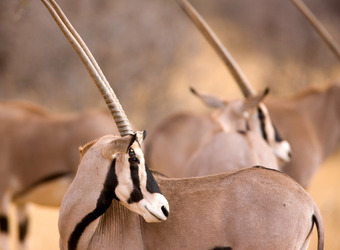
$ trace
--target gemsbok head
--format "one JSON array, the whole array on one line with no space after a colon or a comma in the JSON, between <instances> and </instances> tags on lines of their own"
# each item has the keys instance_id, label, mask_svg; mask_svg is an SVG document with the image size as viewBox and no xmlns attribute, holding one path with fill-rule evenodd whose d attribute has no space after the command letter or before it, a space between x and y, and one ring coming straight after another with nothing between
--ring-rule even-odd
<instances>
[{"instance_id":1,"label":"gemsbok head","mask_svg":"<svg viewBox=\"0 0 340 250\"><path fill-rule=\"evenodd\" d=\"M322 219L319 210L307 192L293 180L281 172L260 167L247 169L229 174L214 175L201 178L177 179L170 179L158 173L151 173L146 166L141 148L142 139L145 135L139 132L133 133L125 116L121 114L114 120L122 122L118 127L122 137L108 135L87 144L81 150L81 159L77 173L63 200L59 217L60 249L209 249L307 249L310 236L315 223L318 230L318 250L323 249L324 236ZM65 24L67 24L66 32L72 29L60 9L53 0L42 0L61 28ZM173 210L170 216L167 201L161 193L158 184L169 199ZM167 219L164 223L145 223L163 221ZM104 96L112 96L113 91ZM78 42L73 40L72 45Z\"/></svg>"}]
</instances>

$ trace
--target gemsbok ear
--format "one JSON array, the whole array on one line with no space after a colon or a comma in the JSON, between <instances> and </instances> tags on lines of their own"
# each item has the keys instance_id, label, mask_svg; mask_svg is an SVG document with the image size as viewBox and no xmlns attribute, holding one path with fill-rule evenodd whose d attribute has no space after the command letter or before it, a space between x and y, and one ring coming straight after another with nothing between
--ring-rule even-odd
<instances>
[{"instance_id":1,"label":"gemsbok ear","mask_svg":"<svg viewBox=\"0 0 340 250\"><path fill-rule=\"evenodd\" d=\"M220 108L226 105L227 103L226 101L220 98L214 96L206 95L208 94L203 94L199 92L192 87L190 87L190 91L196 96L205 104L209 107L216 108Z\"/></svg>"},{"instance_id":2,"label":"gemsbok ear","mask_svg":"<svg viewBox=\"0 0 340 250\"><path fill-rule=\"evenodd\" d=\"M131 147L132 141L136 139L135 135L127 135L127 136L116 138L107 142L107 143L103 145L102 150L102 154L105 158L109 159L113 159L117 153L126 153L129 147L130 145Z\"/></svg>"},{"instance_id":3,"label":"gemsbok ear","mask_svg":"<svg viewBox=\"0 0 340 250\"><path fill-rule=\"evenodd\" d=\"M145 140L146 136L146 132L145 130L143 131L137 131L135 132L136 136L137 139L139 143L141 143Z\"/></svg>"},{"instance_id":4,"label":"gemsbok ear","mask_svg":"<svg viewBox=\"0 0 340 250\"><path fill-rule=\"evenodd\" d=\"M252 96L249 97L245 99L243 106L243 110L244 112L249 110L253 108L256 108L263 100L267 95L269 92L269 88L267 87L263 92L263 93Z\"/></svg>"},{"instance_id":5,"label":"gemsbok ear","mask_svg":"<svg viewBox=\"0 0 340 250\"><path fill-rule=\"evenodd\" d=\"M83 146L80 146L79 149L80 155L80 159L82 159L85 154L88 150L90 148L99 140L97 139L94 140L87 143Z\"/></svg>"}]
</instances>

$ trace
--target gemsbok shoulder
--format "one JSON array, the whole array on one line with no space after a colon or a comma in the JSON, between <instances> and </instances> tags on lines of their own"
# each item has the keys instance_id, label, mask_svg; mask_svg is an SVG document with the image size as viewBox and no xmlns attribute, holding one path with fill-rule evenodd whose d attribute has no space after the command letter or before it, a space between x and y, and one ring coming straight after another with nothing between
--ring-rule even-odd
<instances>
[{"instance_id":1,"label":"gemsbok shoulder","mask_svg":"<svg viewBox=\"0 0 340 250\"><path fill-rule=\"evenodd\" d=\"M32 202L41 205L60 207L63 197L76 172L79 161L79 153L77 148L87 142L109 133L118 135L118 130L112 123L112 119L106 112L99 110L91 110L78 113L69 113L61 114L53 113L31 102L19 101L0 101L0 174L1 178L0 191L0 211L1 249L7 249L9 237L13 232L9 227L9 205L10 201L17 208L18 234L19 243L22 249L27 245L27 235L29 227L29 215L27 209L27 204Z\"/></svg>"},{"instance_id":2,"label":"gemsbok shoulder","mask_svg":"<svg viewBox=\"0 0 340 250\"><path fill-rule=\"evenodd\" d=\"M183 179L170 179L156 172L152 173L146 165L142 149L142 143L145 138L145 133L132 131L128 120L113 91L85 46L54 0L42 0L65 35L80 56L91 76L100 90L114 117L121 136L107 135L89 143L81 149L81 158L77 173L63 200L60 210L59 221L60 249L80 249L307 249L310 236L315 223L318 230L318 250L323 249L324 233L322 220L319 209L309 195L299 184L281 172L260 167L250 168L229 174Z\"/></svg>"},{"instance_id":3,"label":"gemsbok shoulder","mask_svg":"<svg viewBox=\"0 0 340 250\"><path fill-rule=\"evenodd\" d=\"M208 147L204 144L209 144L220 148L221 153L219 158L222 162L223 152L228 152L229 148L221 146L231 146L231 140L237 138L234 147L237 147L238 144L247 147L242 153L248 153L252 154L234 154L233 163L224 171L232 171L255 165L269 163L260 159L268 159L273 157L265 157L265 155L272 154L278 159L268 165L276 169L283 164L289 161L291 156L291 151L289 143L281 138L273 124L266 107L262 101L267 92L257 94L235 61L209 26L192 6L188 1L178 1L194 23L212 45L225 63L232 74L245 97L245 100L226 101L220 98L198 92L192 88L192 92L208 106L217 109L212 115L188 113L180 113L172 115L166 118L153 128L150 132L150 140L145 143L146 157L152 169L159 171L173 177L184 177L183 173L188 171L182 166L188 166L187 161L198 151L204 151L203 147ZM221 144L222 141L215 135L223 133L219 133L224 131L223 138L228 138L228 142ZM267 145L263 149L251 147L254 145L263 145L261 139L266 141ZM212 167L211 170L202 170L202 172L209 173L215 173ZM247 136L247 132L259 134L257 136ZM220 142L212 143L213 138L217 139ZM232 156L230 155L224 160L230 160ZM272 149L272 153L267 150L268 146ZM230 138L226 137L226 133L230 134ZM245 140L250 143L244 144ZM207 159L211 157L206 154ZM194 166L198 170L199 166Z\"/></svg>"}]
</instances>

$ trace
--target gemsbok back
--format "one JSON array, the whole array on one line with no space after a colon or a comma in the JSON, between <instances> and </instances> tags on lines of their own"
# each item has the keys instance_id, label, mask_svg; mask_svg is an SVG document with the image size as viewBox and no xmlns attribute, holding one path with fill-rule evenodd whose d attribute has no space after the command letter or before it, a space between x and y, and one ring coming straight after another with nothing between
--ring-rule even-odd
<instances>
[{"instance_id":1,"label":"gemsbok back","mask_svg":"<svg viewBox=\"0 0 340 250\"><path fill-rule=\"evenodd\" d=\"M42 205L59 207L63 197L76 172L79 161L79 153L77 148L87 142L109 133L118 134L118 130L112 123L112 118L103 111L94 110L71 114L60 114L52 113L30 102L16 101L0 101L0 174L1 178L0 191L0 215L1 249L8 249L10 232L14 233L9 227L9 202L13 203L17 209L18 233L20 248L27 247L27 236L29 225L27 204L31 202Z\"/></svg>"},{"instance_id":2,"label":"gemsbok back","mask_svg":"<svg viewBox=\"0 0 340 250\"><path fill-rule=\"evenodd\" d=\"M201 166L195 164L196 170L190 173L188 160L192 157L197 158L190 161L199 163L205 155L207 160L212 159L204 148L211 147L220 148L221 152L216 163L224 160L230 162L230 166L223 171L233 171L254 165L266 165L276 169L290 160L291 152L289 143L281 138L271 121L268 111L262 101L267 92L257 94L235 61L208 25L187 0L179 1L182 7L221 57L229 69L246 98L244 100L226 101L216 97L200 93L196 89L191 91L207 105L217 109L212 115L188 113L179 113L166 118L150 131L150 138L145 147L147 160L152 168L172 177L185 177L195 175ZM244 149L223 159L230 146ZM202 173L212 173L223 172L222 167L213 167L209 169L202 169ZM224 144L217 134L228 140ZM236 140L233 146L232 139ZM278 160L274 159L273 152ZM261 140L266 141L266 146ZM261 148L252 145L262 146ZM271 161L261 161L267 159ZM194 153L198 151L202 153Z\"/></svg>"},{"instance_id":3,"label":"gemsbok back","mask_svg":"<svg viewBox=\"0 0 340 250\"><path fill-rule=\"evenodd\" d=\"M198 178L178 179L170 179L147 168L141 146L145 133L133 132L123 110L109 85L89 52L54 0L42 0L49 11L81 58L99 88L107 104L111 109L122 137L108 135L87 144L81 149L81 159L76 176L65 196L59 212L60 249L306 249L315 223L317 227L319 240L318 249L323 249L324 233L320 211L306 191L292 179L281 172L260 167L243 170L229 174L224 174ZM169 200L172 211L169 215L169 205L165 197ZM148 222L163 222L157 224ZM160 193L162 188L164 196Z\"/></svg>"}]
</instances>

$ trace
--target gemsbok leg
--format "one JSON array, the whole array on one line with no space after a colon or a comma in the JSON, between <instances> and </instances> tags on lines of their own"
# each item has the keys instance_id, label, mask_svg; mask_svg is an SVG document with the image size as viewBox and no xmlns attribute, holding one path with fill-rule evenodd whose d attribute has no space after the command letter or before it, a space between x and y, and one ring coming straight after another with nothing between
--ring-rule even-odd
<instances>
[{"instance_id":1,"label":"gemsbok leg","mask_svg":"<svg viewBox=\"0 0 340 250\"><path fill-rule=\"evenodd\" d=\"M10 237L9 218L9 211L10 197L9 193L5 192L1 193L3 194L0 193L0 246L2 250L6 250L9 249L10 243Z\"/></svg>"}]
</instances>

